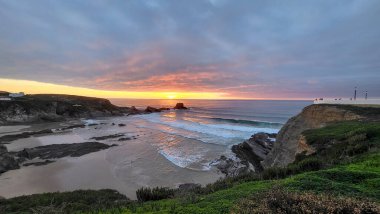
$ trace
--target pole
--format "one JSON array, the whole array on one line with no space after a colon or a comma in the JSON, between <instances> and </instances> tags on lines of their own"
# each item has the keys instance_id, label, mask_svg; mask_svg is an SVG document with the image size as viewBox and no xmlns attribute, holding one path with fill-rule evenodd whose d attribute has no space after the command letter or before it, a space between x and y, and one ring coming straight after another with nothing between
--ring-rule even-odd
<instances>
[{"instance_id":1,"label":"pole","mask_svg":"<svg viewBox=\"0 0 380 214\"><path fill-rule=\"evenodd\" d=\"M354 94L354 100L356 100L357 91L357 87L355 87Z\"/></svg>"},{"instance_id":2,"label":"pole","mask_svg":"<svg viewBox=\"0 0 380 214\"><path fill-rule=\"evenodd\" d=\"M368 95L368 91L366 91L365 94L365 100L367 100Z\"/></svg>"}]
</instances>

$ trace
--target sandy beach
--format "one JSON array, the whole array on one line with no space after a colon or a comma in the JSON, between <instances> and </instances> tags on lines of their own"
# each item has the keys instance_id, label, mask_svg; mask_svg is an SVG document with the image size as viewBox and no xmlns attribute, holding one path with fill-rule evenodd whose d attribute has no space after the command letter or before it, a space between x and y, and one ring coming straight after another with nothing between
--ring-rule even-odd
<instances>
[{"instance_id":1,"label":"sandy beach","mask_svg":"<svg viewBox=\"0 0 380 214\"><path fill-rule=\"evenodd\" d=\"M19 151L25 148L30 148L43 145L86 142L93 136L102 136L114 133L123 133L128 136L137 138L121 142L116 139L111 139L100 141L106 144L118 144L118 146L79 157L67 157L58 159L53 163L41 166L23 166L19 169L6 172L0 176L0 196L7 198L37 193L60 191L70 191L80 189L115 189L132 199L136 198L135 191L141 187L148 187L162 186L174 188L183 183L199 183L203 185L213 182L222 176L216 169L200 170L179 167L171 162L161 154L160 139L168 136L160 132L137 127L127 121L125 117L119 118L103 119L101 124L94 126L90 126L47 135L37 136L17 140L6 145L9 151ZM67 123L46 123L41 125L19 126L2 126L2 133L18 133L26 131L50 128L57 128L67 126ZM126 123L126 127L111 125L112 122L118 123L122 121ZM71 124L79 122L74 120Z\"/></svg>"}]
</instances>

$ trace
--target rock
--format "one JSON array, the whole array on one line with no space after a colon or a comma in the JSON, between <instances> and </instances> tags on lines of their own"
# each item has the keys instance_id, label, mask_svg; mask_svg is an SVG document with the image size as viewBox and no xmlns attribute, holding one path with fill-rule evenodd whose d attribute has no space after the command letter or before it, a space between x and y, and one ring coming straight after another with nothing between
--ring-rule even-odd
<instances>
[{"instance_id":1,"label":"rock","mask_svg":"<svg viewBox=\"0 0 380 214\"><path fill-rule=\"evenodd\" d=\"M236 176L240 174L246 173L250 171L250 167L248 162L246 162L239 160L235 160L231 158L228 158L222 155L219 159L215 161L212 165L216 166L218 170L222 173L227 177L231 177Z\"/></svg>"},{"instance_id":2,"label":"rock","mask_svg":"<svg viewBox=\"0 0 380 214\"><path fill-rule=\"evenodd\" d=\"M69 156L72 157L77 157L82 156L86 154L110 148L115 145L109 145L97 142L83 142L85 143L62 144L53 144L44 146L40 146L32 148L27 148L17 153L17 156L22 157L29 159L37 158L44 159L53 159L65 157Z\"/></svg>"},{"instance_id":3,"label":"rock","mask_svg":"<svg viewBox=\"0 0 380 214\"><path fill-rule=\"evenodd\" d=\"M37 131L31 132L24 132L20 134L9 135L5 135L0 137L0 143L5 144L10 142L13 141L24 138L28 138L35 135L39 135L50 134L54 132L50 129L46 129L44 130Z\"/></svg>"},{"instance_id":4,"label":"rock","mask_svg":"<svg viewBox=\"0 0 380 214\"><path fill-rule=\"evenodd\" d=\"M125 137L123 138L119 138L118 141L124 141L131 140L131 138L129 137Z\"/></svg>"},{"instance_id":5,"label":"rock","mask_svg":"<svg viewBox=\"0 0 380 214\"><path fill-rule=\"evenodd\" d=\"M57 130L61 131L66 130L78 128L85 128L85 124L75 124L77 125L73 125L65 127L58 129Z\"/></svg>"},{"instance_id":6,"label":"rock","mask_svg":"<svg viewBox=\"0 0 380 214\"><path fill-rule=\"evenodd\" d=\"M183 103L177 103L175 107L173 108L176 109L183 109L184 110L189 108L185 107Z\"/></svg>"},{"instance_id":7,"label":"rock","mask_svg":"<svg viewBox=\"0 0 380 214\"><path fill-rule=\"evenodd\" d=\"M169 111L171 109L169 108L165 108L163 107L158 109L161 111Z\"/></svg>"},{"instance_id":8,"label":"rock","mask_svg":"<svg viewBox=\"0 0 380 214\"><path fill-rule=\"evenodd\" d=\"M25 166L32 166L30 165L39 166L46 165L52 163L56 161L49 160L45 160L45 161L26 163L22 165Z\"/></svg>"},{"instance_id":9,"label":"rock","mask_svg":"<svg viewBox=\"0 0 380 214\"><path fill-rule=\"evenodd\" d=\"M232 146L232 152L236 154L236 159L229 158L222 156L217 162L216 166L221 172L227 176L235 176L243 173L254 172L259 172L263 170L263 168L260 163L266 156L270 151L274 144L273 138L277 134L270 134L261 132L254 135L248 140L242 143Z\"/></svg>"},{"instance_id":10,"label":"rock","mask_svg":"<svg viewBox=\"0 0 380 214\"><path fill-rule=\"evenodd\" d=\"M106 135L107 136L93 137L89 139L98 140L103 140L115 138L118 138L125 135L121 133L118 134Z\"/></svg>"},{"instance_id":11,"label":"rock","mask_svg":"<svg viewBox=\"0 0 380 214\"><path fill-rule=\"evenodd\" d=\"M4 145L0 145L0 174L10 170L16 169L20 168L19 163L15 158L14 156L9 153Z\"/></svg>"},{"instance_id":12,"label":"rock","mask_svg":"<svg viewBox=\"0 0 380 214\"><path fill-rule=\"evenodd\" d=\"M372 110L368 108L342 105L311 105L304 108L302 112L296 116L291 118L287 122L282 128L278 134L272 150L262 162L263 167L283 167L294 161L297 153L305 152L309 153L313 151L313 149L305 145L304 139L302 135L302 132L308 129L312 129L324 127L328 124L340 121L357 120L366 120L366 116L368 116ZM374 112L379 112L379 108L372 108Z\"/></svg>"},{"instance_id":13,"label":"rock","mask_svg":"<svg viewBox=\"0 0 380 214\"><path fill-rule=\"evenodd\" d=\"M119 127L123 127L127 125L125 124L122 123L118 124Z\"/></svg>"},{"instance_id":14,"label":"rock","mask_svg":"<svg viewBox=\"0 0 380 214\"><path fill-rule=\"evenodd\" d=\"M153 107L148 106L145 110L146 113L151 113L160 112L162 111L158 109Z\"/></svg>"},{"instance_id":15,"label":"rock","mask_svg":"<svg viewBox=\"0 0 380 214\"><path fill-rule=\"evenodd\" d=\"M134 106L133 106L129 108L128 111L128 115L131 115L140 114L143 112L139 110Z\"/></svg>"},{"instance_id":16,"label":"rock","mask_svg":"<svg viewBox=\"0 0 380 214\"><path fill-rule=\"evenodd\" d=\"M0 102L0 124L17 123L23 123L47 121L61 121L70 118L85 118L102 116L123 115L123 113L128 113L126 108L113 105L110 101L106 99L68 95L46 94L42 94L38 95L27 95L20 98L15 98L11 101L5 102Z\"/></svg>"}]
</instances>

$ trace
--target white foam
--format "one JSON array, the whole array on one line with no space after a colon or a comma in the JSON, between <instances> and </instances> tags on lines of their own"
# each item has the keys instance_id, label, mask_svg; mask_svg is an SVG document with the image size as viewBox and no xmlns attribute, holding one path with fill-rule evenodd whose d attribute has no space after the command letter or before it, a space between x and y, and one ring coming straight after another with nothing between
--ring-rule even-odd
<instances>
[{"instance_id":1,"label":"white foam","mask_svg":"<svg viewBox=\"0 0 380 214\"><path fill-rule=\"evenodd\" d=\"M91 119L85 119L87 120L82 120L86 126L93 125L98 125L101 123L97 120Z\"/></svg>"},{"instance_id":2,"label":"white foam","mask_svg":"<svg viewBox=\"0 0 380 214\"><path fill-rule=\"evenodd\" d=\"M188 130L187 131L202 133L207 135L211 135L223 138L232 139L240 138L245 139L258 132L276 133L280 130L272 128L262 128L250 126L237 125L223 124L207 124L196 122L192 122L181 120L174 118L161 117L159 114L153 114L149 115L143 115L138 117L142 119L152 123L160 124L175 128L175 129L163 129L162 131L174 134L178 134L181 132L176 129Z\"/></svg>"}]
</instances>

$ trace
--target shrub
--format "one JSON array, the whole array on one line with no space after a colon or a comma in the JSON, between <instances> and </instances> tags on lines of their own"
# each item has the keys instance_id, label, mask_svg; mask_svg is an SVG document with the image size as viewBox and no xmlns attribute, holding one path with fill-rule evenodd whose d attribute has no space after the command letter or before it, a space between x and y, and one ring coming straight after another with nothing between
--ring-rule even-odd
<instances>
[{"instance_id":1,"label":"shrub","mask_svg":"<svg viewBox=\"0 0 380 214\"><path fill-rule=\"evenodd\" d=\"M152 188L146 187L148 188L142 187L136 191L136 194L138 201L142 202L149 201L159 200L163 199L172 198L174 195L175 190L165 187L158 187Z\"/></svg>"},{"instance_id":2,"label":"shrub","mask_svg":"<svg viewBox=\"0 0 380 214\"><path fill-rule=\"evenodd\" d=\"M79 190L71 192L61 192L37 194L27 196L23 196L7 199L0 200L0 213L28 213L32 212L39 213L58 213L62 212L64 213L87 212L95 210L102 210L119 206L129 205L131 202L127 197L114 190L105 189L103 190Z\"/></svg>"},{"instance_id":3,"label":"shrub","mask_svg":"<svg viewBox=\"0 0 380 214\"><path fill-rule=\"evenodd\" d=\"M345 198L328 195L318 195L310 193L306 193L290 192L280 188L276 187L268 191L260 194L258 194L248 199L244 199L237 203L232 209L232 213L239 213L243 214L247 213L287 213L291 214L306 213L364 213L368 214L380 212L380 206L376 203L349 198Z\"/></svg>"}]
</instances>

